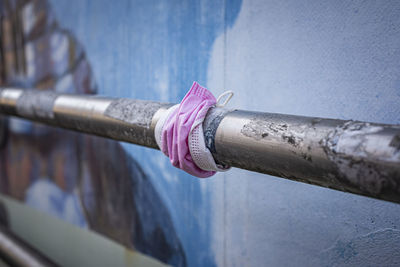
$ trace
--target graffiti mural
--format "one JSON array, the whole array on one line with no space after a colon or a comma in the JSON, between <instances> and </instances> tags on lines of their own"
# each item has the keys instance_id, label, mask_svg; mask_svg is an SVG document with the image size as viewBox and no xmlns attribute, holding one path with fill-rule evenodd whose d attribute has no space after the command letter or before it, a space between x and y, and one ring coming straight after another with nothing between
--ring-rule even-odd
<instances>
[{"instance_id":1,"label":"graffiti mural","mask_svg":"<svg viewBox=\"0 0 400 267\"><path fill-rule=\"evenodd\" d=\"M10 117L7 122L8 138L0 153L1 192L22 201L35 208L51 214L78 226L96 231L132 249L137 250L167 263L178 266L186 266L186 257L167 210L157 192L143 169L132 156L128 155L118 142L58 129ZM23 1L1 0L0 5L1 14L0 41L0 86L20 86L28 90L53 90L64 93L97 94L96 83L83 48L71 33L60 27L47 1L43 0Z\"/></svg>"}]
</instances>

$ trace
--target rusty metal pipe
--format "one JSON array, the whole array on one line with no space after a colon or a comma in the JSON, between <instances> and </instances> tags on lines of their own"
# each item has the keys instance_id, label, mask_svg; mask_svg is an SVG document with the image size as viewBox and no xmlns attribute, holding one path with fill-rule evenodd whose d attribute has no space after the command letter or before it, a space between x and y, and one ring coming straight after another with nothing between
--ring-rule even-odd
<instances>
[{"instance_id":1,"label":"rusty metal pipe","mask_svg":"<svg viewBox=\"0 0 400 267\"><path fill-rule=\"evenodd\" d=\"M390 201L400 203L400 126L374 123L317 118L289 115L254 112L213 108L208 113L203 126L206 144L218 162L240 168L353 193ZM2 89L0 93L0 113L19 117L56 126L158 149L154 136L154 127L159 117L171 104L130 99L117 99L84 95L64 95L49 91L10 89Z\"/></svg>"}]
</instances>

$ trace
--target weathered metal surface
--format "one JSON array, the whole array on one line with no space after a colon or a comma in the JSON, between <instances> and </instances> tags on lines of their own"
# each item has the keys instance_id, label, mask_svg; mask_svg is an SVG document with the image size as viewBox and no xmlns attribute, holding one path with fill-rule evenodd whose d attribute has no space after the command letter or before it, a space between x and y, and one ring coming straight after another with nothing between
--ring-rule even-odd
<instances>
[{"instance_id":1,"label":"weathered metal surface","mask_svg":"<svg viewBox=\"0 0 400 267\"><path fill-rule=\"evenodd\" d=\"M215 158L219 161L237 167L299 181L395 202L400 202L400 153L396 141L400 132L400 127L393 125L376 124L361 122L305 117L279 114L257 113L242 111L233 111L225 116L218 128L215 139L216 147Z\"/></svg>"},{"instance_id":2,"label":"weathered metal surface","mask_svg":"<svg viewBox=\"0 0 400 267\"><path fill-rule=\"evenodd\" d=\"M235 110L231 111L215 107L208 114L204 126L207 145L218 162L240 168L344 191L400 203L400 149L399 142L400 126L297 116ZM67 95L57 95L53 93L34 91L18 91L18 89L3 89L0 95L1 113L14 115L65 128L150 147L157 148L154 137L154 126L160 112L164 112L169 104L163 104L156 102L126 99L115 99L91 96ZM27 103L27 108L21 107L21 103Z\"/></svg>"},{"instance_id":3,"label":"weathered metal surface","mask_svg":"<svg viewBox=\"0 0 400 267\"><path fill-rule=\"evenodd\" d=\"M54 118L53 109L54 100L56 99L57 95L54 91L46 91L39 95L34 92L29 90L24 92L18 99L16 105L17 111L18 113L28 117L35 115L41 118L47 118L52 119Z\"/></svg>"}]
</instances>

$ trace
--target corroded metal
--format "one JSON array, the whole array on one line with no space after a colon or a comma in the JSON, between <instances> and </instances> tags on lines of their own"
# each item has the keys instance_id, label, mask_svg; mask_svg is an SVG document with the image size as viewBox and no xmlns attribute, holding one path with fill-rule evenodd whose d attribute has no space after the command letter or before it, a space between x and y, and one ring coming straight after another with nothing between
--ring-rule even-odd
<instances>
[{"instance_id":1,"label":"corroded metal","mask_svg":"<svg viewBox=\"0 0 400 267\"><path fill-rule=\"evenodd\" d=\"M168 107L168 104L162 104L157 102L128 99L116 99L84 95L63 95L57 94L52 91L42 91L11 89L3 89L0 93L0 112L4 114L13 115L52 125L122 141L128 142L153 148L157 148L151 124L154 113L164 106Z\"/></svg>"},{"instance_id":2,"label":"corroded metal","mask_svg":"<svg viewBox=\"0 0 400 267\"><path fill-rule=\"evenodd\" d=\"M150 128L153 114L163 105L157 102L146 101L126 99L118 99L104 98L89 96L82 96L62 95L55 100L53 105L54 119L57 125L66 128L123 141L154 148L158 148Z\"/></svg>"},{"instance_id":3,"label":"corroded metal","mask_svg":"<svg viewBox=\"0 0 400 267\"><path fill-rule=\"evenodd\" d=\"M206 144L218 162L240 168L344 191L400 203L400 126L371 123L254 112L213 108L209 112L204 123L204 131ZM154 127L159 117L171 105L156 102L127 99L117 99L93 96L65 95L40 91L13 89L3 89L0 93L0 113L17 116L52 125L154 148L157 148L154 136Z\"/></svg>"},{"instance_id":4,"label":"corroded metal","mask_svg":"<svg viewBox=\"0 0 400 267\"><path fill-rule=\"evenodd\" d=\"M344 191L400 203L400 149L399 142L400 130L399 126L340 120L304 117L299 116L241 111L233 111L225 116L219 125L215 138L216 160L236 167L286 178L292 180L304 182Z\"/></svg>"}]
</instances>

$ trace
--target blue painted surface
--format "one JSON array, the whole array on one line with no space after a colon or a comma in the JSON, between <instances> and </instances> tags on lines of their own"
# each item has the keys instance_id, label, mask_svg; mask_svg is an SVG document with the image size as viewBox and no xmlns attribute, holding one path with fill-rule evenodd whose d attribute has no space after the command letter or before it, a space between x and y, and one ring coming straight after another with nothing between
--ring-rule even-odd
<instances>
[{"instance_id":1,"label":"blue painted surface","mask_svg":"<svg viewBox=\"0 0 400 267\"><path fill-rule=\"evenodd\" d=\"M247 1L241 2L189 1L60 1L51 1L61 25L72 31L84 47L102 95L178 102L195 79L218 95L225 88L237 92L231 106L243 109L400 124L400 46L400 1L332 1L328 3L317 1ZM190 266L221 265L275 266L368 265L372 263L394 265L400 262L399 250L400 205L393 204L239 170L234 170L207 180L199 180L169 166L168 160L159 152L131 145L123 146L144 167L170 210L178 235L181 240Z\"/></svg>"},{"instance_id":2,"label":"blue painted surface","mask_svg":"<svg viewBox=\"0 0 400 267\"><path fill-rule=\"evenodd\" d=\"M216 37L227 27L231 26L240 8L240 1L232 1L228 3L212 1L167 1L117 1L77 1L73 4L69 1L53 1L52 5L58 19L64 28L70 29L84 47L98 84L99 94L113 96L176 102L182 99L194 80L206 85L208 62L212 46ZM171 167L168 160L158 152L126 144L126 148L151 177L170 210L179 236L183 245L189 264L194 266L215 265L212 247L210 217L212 213L209 193L201 190L201 184L207 183Z\"/></svg>"}]
</instances>

